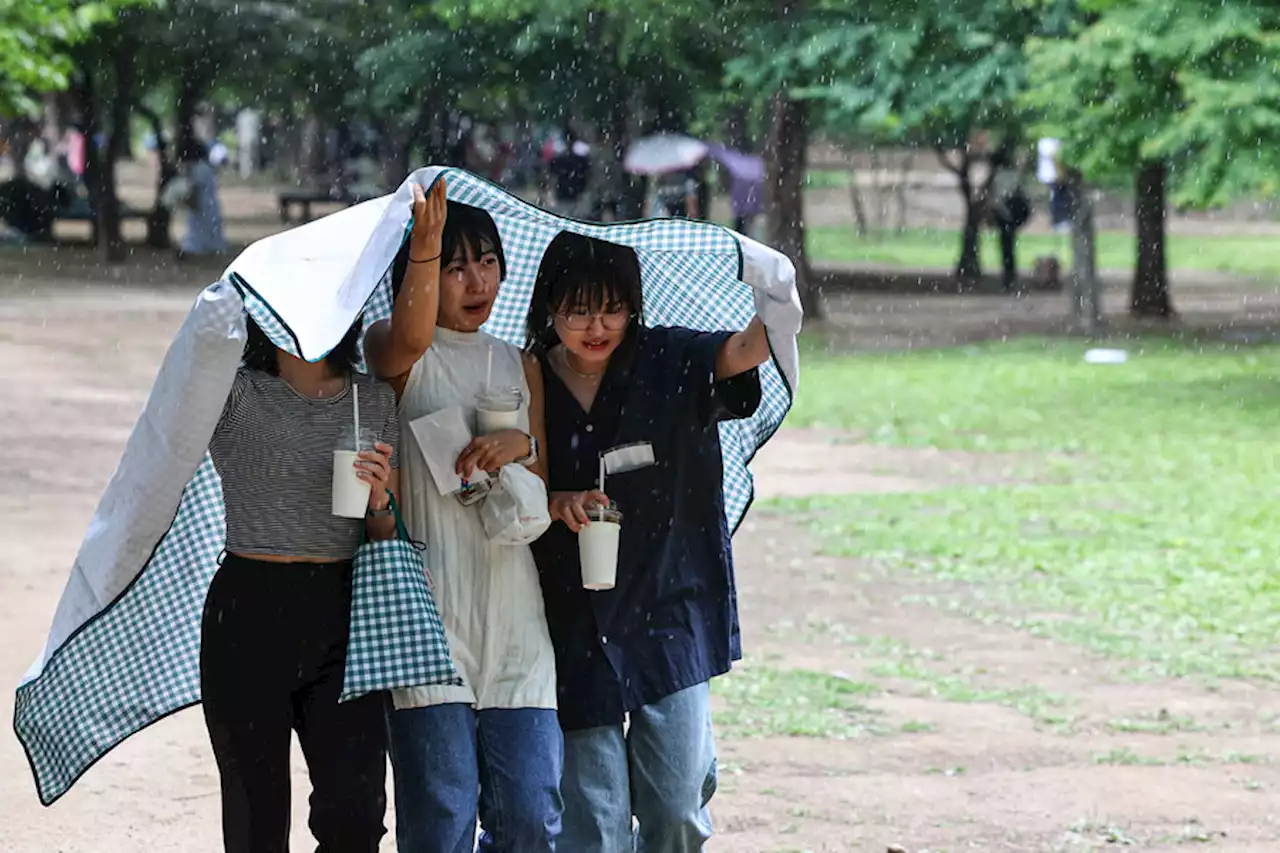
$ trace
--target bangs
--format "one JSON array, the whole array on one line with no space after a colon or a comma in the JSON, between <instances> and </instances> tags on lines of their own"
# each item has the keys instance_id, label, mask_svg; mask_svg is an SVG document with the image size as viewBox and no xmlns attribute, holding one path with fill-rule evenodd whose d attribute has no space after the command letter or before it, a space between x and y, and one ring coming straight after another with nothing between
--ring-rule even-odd
<instances>
[{"instance_id":1,"label":"bangs","mask_svg":"<svg viewBox=\"0 0 1280 853\"><path fill-rule=\"evenodd\" d=\"M628 296L617 283L610 281L579 273L570 275L560 279L552 284L549 301L550 305L554 311L583 310L591 312L600 312L610 308L622 305L630 307Z\"/></svg>"},{"instance_id":2,"label":"bangs","mask_svg":"<svg viewBox=\"0 0 1280 853\"><path fill-rule=\"evenodd\" d=\"M484 210L450 200L447 204L447 216L442 235L442 265L448 265L461 255L462 260L479 260L482 255L491 252L497 256L500 267L500 279L506 280L506 265L499 235L492 217Z\"/></svg>"},{"instance_id":3,"label":"bangs","mask_svg":"<svg viewBox=\"0 0 1280 853\"><path fill-rule=\"evenodd\" d=\"M632 248L568 232L561 232L551 242L545 252L537 273L526 332L528 345L538 350L547 349L558 341L552 322L555 314L576 309L599 312L614 308L625 308L643 325L643 297L641 273L638 257Z\"/></svg>"},{"instance_id":4,"label":"bangs","mask_svg":"<svg viewBox=\"0 0 1280 853\"><path fill-rule=\"evenodd\" d=\"M483 254L491 252L497 256L500 281L506 281L507 267L500 236L494 221L486 210L453 201L448 201L445 225L441 237L441 268L453 261L460 249L464 260L469 256L477 261ZM409 264L410 242L407 235L392 265L391 274L392 299L397 297Z\"/></svg>"}]
</instances>

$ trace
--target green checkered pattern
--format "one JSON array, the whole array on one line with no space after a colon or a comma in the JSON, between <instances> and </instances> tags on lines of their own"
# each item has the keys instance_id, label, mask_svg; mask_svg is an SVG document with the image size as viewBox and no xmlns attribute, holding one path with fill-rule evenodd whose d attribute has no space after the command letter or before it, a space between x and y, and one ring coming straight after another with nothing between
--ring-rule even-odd
<instances>
[{"instance_id":1,"label":"green checkered pattern","mask_svg":"<svg viewBox=\"0 0 1280 853\"><path fill-rule=\"evenodd\" d=\"M166 716L199 701L199 635L203 603L225 542L225 521L220 479L207 457L186 488L174 521L133 583L50 656L40 676L17 689L13 726L28 755L41 801L48 805L63 795L88 768L122 740ZM716 225L682 220L658 220L602 225L577 222L543 211L468 173L448 170L449 198L489 210L500 230L509 270L486 330L517 345L523 345L525 319L541 254L559 231L569 230L635 248L642 267L646 318L651 325L710 330L743 329L754 314L753 290L740 280L741 255L732 233ZM752 418L720 424L726 515L731 529L736 528L750 504L753 486L747 464L756 450L774 433L790 408L793 393L772 361L762 367L763 402ZM390 561L404 569L400 545L383 548L373 562L379 566L354 611L352 633L359 668L347 690L379 688L377 673L399 679L404 664L379 658L378 651L396 641L379 633L385 602L401 600L423 612L422 588L408 588L389 574ZM297 355L294 338L265 303L242 287L246 310L279 347ZM366 306L365 325L391 314L390 282L384 278L373 291ZM427 649L423 658L440 661L441 649Z\"/></svg>"},{"instance_id":2,"label":"green checkered pattern","mask_svg":"<svg viewBox=\"0 0 1280 853\"><path fill-rule=\"evenodd\" d=\"M464 684L453 665L444 626L429 588L426 568L419 547L410 539L396 508L398 538L364 543L354 559L350 632L341 702L378 690L436 684Z\"/></svg>"},{"instance_id":3,"label":"green checkered pattern","mask_svg":"<svg viewBox=\"0 0 1280 853\"><path fill-rule=\"evenodd\" d=\"M174 522L137 579L109 606L88 622L52 655L40 677L17 689L13 726L27 752L41 801L47 805L60 797L85 770L125 738L173 712L199 702L199 655L201 615L208 587L216 571L225 540L225 519L220 480L211 459L207 456L184 491Z\"/></svg>"}]
</instances>

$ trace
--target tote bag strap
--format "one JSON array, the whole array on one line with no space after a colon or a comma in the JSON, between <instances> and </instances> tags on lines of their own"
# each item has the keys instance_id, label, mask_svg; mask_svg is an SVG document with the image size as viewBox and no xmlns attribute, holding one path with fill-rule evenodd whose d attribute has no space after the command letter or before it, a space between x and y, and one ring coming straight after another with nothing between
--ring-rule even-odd
<instances>
[{"instance_id":1,"label":"tote bag strap","mask_svg":"<svg viewBox=\"0 0 1280 853\"><path fill-rule=\"evenodd\" d=\"M396 498L393 492L388 488L387 492L390 502L390 508L393 514L395 520L397 536L398 539L408 542L416 547L421 547L411 537L404 522L402 514ZM366 519L362 539L362 543L367 543L371 541L368 536L367 521Z\"/></svg>"}]
</instances>

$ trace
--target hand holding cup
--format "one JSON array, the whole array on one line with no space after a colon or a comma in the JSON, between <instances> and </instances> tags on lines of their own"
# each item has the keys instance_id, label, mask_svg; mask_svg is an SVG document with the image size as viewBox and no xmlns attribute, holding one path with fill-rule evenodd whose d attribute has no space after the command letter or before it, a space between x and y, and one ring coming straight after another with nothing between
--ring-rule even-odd
<instances>
[{"instance_id":1,"label":"hand holding cup","mask_svg":"<svg viewBox=\"0 0 1280 853\"><path fill-rule=\"evenodd\" d=\"M584 527L590 525L589 510L599 507L606 507L610 505L610 501L606 494L597 489L578 492L552 492L549 501L549 512L551 519L563 521L571 531L577 533Z\"/></svg>"}]
</instances>

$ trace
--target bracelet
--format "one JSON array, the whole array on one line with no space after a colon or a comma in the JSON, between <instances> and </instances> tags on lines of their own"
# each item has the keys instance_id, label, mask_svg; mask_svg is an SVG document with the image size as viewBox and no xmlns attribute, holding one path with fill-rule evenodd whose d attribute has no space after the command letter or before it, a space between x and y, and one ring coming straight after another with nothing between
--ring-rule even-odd
<instances>
[{"instance_id":1,"label":"bracelet","mask_svg":"<svg viewBox=\"0 0 1280 853\"><path fill-rule=\"evenodd\" d=\"M429 263L438 260L442 257L442 254L438 254L438 255L431 258L423 259L415 259L410 256L408 259L409 262L414 264Z\"/></svg>"}]
</instances>

